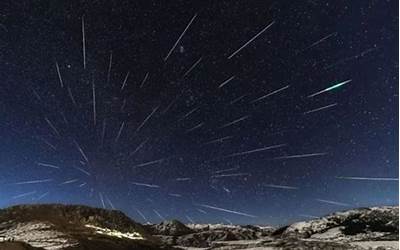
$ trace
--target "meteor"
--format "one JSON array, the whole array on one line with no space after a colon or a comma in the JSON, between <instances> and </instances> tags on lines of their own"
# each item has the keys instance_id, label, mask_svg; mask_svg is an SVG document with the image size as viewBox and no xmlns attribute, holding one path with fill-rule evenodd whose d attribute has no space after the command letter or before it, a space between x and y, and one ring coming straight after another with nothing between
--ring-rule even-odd
<instances>
[{"instance_id":1,"label":"meteor","mask_svg":"<svg viewBox=\"0 0 400 250\"><path fill-rule=\"evenodd\" d=\"M47 167L58 169L60 169L60 167L52 164L38 162L37 165Z\"/></svg>"},{"instance_id":2,"label":"meteor","mask_svg":"<svg viewBox=\"0 0 400 250\"><path fill-rule=\"evenodd\" d=\"M305 115L306 114L312 113L323 110L333 107L337 105L337 103L334 103L332 104L318 108L304 112L303 114Z\"/></svg>"},{"instance_id":3,"label":"meteor","mask_svg":"<svg viewBox=\"0 0 400 250\"><path fill-rule=\"evenodd\" d=\"M336 84L332 86L317 92L308 96L308 98L316 96L322 94L322 93L327 92L340 87L352 81L351 79L344 81Z\"/></svg>"},{"instance_id":4,"label":"meteor","mask_svg":"<svg viewBox=\"0 0 400 250\"><path fill-rule=\"evenodd\" d=\"M166 56L165 55L164 62L167 61L167 60L171 54L178 44L188 29L197 16L197 14L195 14L187 25L184 30L179 37Z\"/></svg>"},{"instance_id":5,"label":"meteor","mask_svg":"<svg viewBox=\"0 0 400 250\"><path fill-rule=\"evenodd\" d=\"M286 146L286 144L277 144L279 145L274 145L265 147L252 150L236 153L235 153L228 155L227 155L222 158L226 158L238 156L245 155L258 152L264 151L272 149L280 148Z\"/></svg>"},{"instance_id":6,"label":"meteor","mask_svg":"<svg viewBox=\"0 0 400 250\"><path fill-rule=\"evenodd\" d=\"M323 203L325 203L334 205L343 206L350 206L350 204L348 204L340 202L328 200L321 199L317 199L315 200Z\"/></svg>"},{"instance_id":7,"label":"meteor","mask_svg":"<svg viewBox=\"0 0 400 250\"><path fill-rule=\"evenodd\" d=\"M227 84L232 80L236 77L235 76L231 76L231 77L227 79L220 84L218 88L221 88Z\"/></svg>"},{"instance_id":8,"label":"meteor","mask_svg":"<svg viewBox=\"0 0 400 250\"><path fill-rule=\"evenodd\" d=\"M322 156L328 154L325 152L321 153L315 153L305 154L291 155L278 157L272 158L275 159L287 159L304 158L318 156Z\"/></svg>"},{"instance_id":9,"label":"meteor","mask_svg":"<svg viewBox=\"0 0 400 250\"><path fill-rule=\"evenodd\" d=\"M160 188L160 186L152 184L142 183L135 182L131 182L131 184L138 186L143 186L153 188Z\"/></svg>"},{"instance_id":10,"label":"meteor","mask_svg":"<svg viewBox=\"0 0 400 250\"><path fill-rule=\"evenodd\" d=\"M200 204L197 206L199 206L215 210L226 212L228 213L240 215L253 218L257 218L257 216L241 212L222 208L208 205L204 204Z\"/></svg>"},{"instance_id":11,"label":"meteor","mask_svg":"<svg viewBox=\"0 0 400 250\"><path fill-rule=\"evenodd\" d=\"M280 185L268 184L264 184L263 186L272 188L281 189L295 190L299 188L297 187L292 186Z\"/></svg>"},{"instance_id":12,"label":"meteor","mask_svg":"<svg viewBox=\"0 0 400 250\"><path fill-rule=\"evenodd\" d=\"M259 36L268 29L276 22L274 21L273 21L269 24L258 33L254 36L248 41L238 49L229 56L228 59L231 59L233 57L243 49L246 47Z\"/></svg>"},{"instance_id":13,"label":"meteor","mask_svg":"<svg viewBox=\"0 0 400 250\"><path fill-rule=\"evenodd\" d=\"M14 183L16 185L32 184L44 183L51 182L54 180L52 179L43 179L39 180L36 180L26 181Z\"/></svg>"},{"instance_id":14,"label":"meteor","mask_svg":"<svg viewBox=\"0 0 400 250\"><path fill-rule=\"evenodd\" d=\"M272 92L258 98L250 102L251 103L255 103L264 99L270 96L278 93L290 87L290 85L286 85L288 86L285 86Z\"/></svg>"},{"instance_id":15,"label":"meteor","mask_svg":"<svg viewBox=\"0 0 400 250\"><path fill-rule=\"evenodd\" d=\"M361 180L374 181L399 181L399 178L393 178L377 177L354 177L340 176L334 177L338 179L357 180Z\"/></svg>"}]
</instances>

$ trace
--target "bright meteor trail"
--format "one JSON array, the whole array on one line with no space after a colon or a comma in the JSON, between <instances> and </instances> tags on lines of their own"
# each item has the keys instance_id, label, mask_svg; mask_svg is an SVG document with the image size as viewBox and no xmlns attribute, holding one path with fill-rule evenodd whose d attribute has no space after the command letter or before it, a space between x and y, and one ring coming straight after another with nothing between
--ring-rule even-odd
<instances>
[{"instance_id":1,"label":"bright meteor trail","mask_svg":"<svg viewBox=\"0 0 400 250\"><path fill-rule=\"evenodd\" d=\"M323 90L317 92L308 96L308 98L316 96L321 94L325 92L327 92L340 87L352 81L351 79L344 81L327 88Z\"/></svg>"}]
</instances>

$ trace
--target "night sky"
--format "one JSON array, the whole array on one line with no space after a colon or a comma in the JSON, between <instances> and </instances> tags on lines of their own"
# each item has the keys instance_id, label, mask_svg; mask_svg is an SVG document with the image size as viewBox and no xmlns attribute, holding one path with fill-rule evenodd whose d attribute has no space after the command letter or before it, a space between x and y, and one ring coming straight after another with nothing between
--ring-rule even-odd
<instances>
[{"instance_id":1,"label":"night sky","mask_svg":"<svg viewBox=\"0 0 400 250\"><path fill-rule=\"evenodd\" d=\"M398 204L398 1L368 0L350 1L83 1L7 1L0 2L0 207L24 203L69 203L119 209L138 221L155 223L161 220L176 218L184 222L251 224L283 224L356 207Z\"/></svg>"}]
</instances>

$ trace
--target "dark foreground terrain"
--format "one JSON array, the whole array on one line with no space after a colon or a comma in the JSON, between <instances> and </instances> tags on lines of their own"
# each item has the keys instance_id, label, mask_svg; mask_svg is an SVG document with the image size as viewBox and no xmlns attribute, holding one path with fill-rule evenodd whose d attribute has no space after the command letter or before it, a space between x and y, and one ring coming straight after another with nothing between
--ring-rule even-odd
<instances>
[{"instance_id":1,"label":"dark foreground terrain","mask_svg":"<svg viewBox=\"0 0 400 250\"><path fill-rule=\"evenodd\" d=\"M362 249L398 249L398 218L399 214L398 207L384 207L362 208L340 212L316 219L296 223L280 228L249 226L210 225L191 224L187 225L175 220L153 225L142 225L132 220L121 212L83 206L51 204L47 205L21 205L0 210L0 250L15 250L46 249L50 250L65 249L121 250L136 249L228 249Z\"/></svg>"}]
</instances>

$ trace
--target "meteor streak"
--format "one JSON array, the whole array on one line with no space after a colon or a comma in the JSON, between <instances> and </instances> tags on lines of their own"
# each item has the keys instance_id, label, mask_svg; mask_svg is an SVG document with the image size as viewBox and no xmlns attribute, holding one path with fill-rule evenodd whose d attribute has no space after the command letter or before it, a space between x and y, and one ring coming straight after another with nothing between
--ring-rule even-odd
<instances>
[{"instance_id":1,"label":"meteor streak","mask_svg":"<svg viewBox=\"0 0 400 250\"><path fill-rule=\"evenodd\" d=\"M30 192L29 192L17 195L12 197L14 199L16 199L24 197L35 194L37 191L32 191Z\"/></svg>"},{"instance_id":2,"label":"meteor streak","mask_svg":"<svg viewBox=\"0 0 400 250\"><path fill-rule=\"evenodd\" d=\"M290 186L280 185L268 184L264 184L263 186L272 188L283 189L288 189L295 190L299 188L297 187Z\"/></svg>"},{"instance_id":3,"label":"meteor streak","mask_svg":"<svg viewBox=\"0 0 400 250\"><path fill-rule=\"evenodd\" d=\"M54 180L52 179L43 179L39 180L36 180L26 181L14 183L16 185L32 184L44 183L51 182Z\"/></svg>"},{"instance_id":4,"label":"meteor streak","mask_svg":"<svg viewBox=\"0 0 400 250\"><path fill-rule=\"evenodd\" d=\"M217 175L213 175L209 178L218 178L231 177L246 176L251 176L251 174L249 173L234 173L232 174L225 174Z\"/></svg>"},{"instance_id":5,"label":"meteor streak","mask_svg":"<svg viewBox=\"0 0 400 250\"><path fill-rule=\"evenodd\" d=\"M228 155L227 155L222 158L226 158L238 156L245 155L258 152L264 151L272 149L280 148L286 146L286 144L277 144L279 145L274 145L265 147L252 150L236 153L235 153Z\"/></svg>"},{"instance_id":6,"label":"meteor streak","mask_svg":"<svg viewBox=\"0 0 400 250\"><path fill-rule=\"evenodd\" d=\"M308 98L310 98L321 94L332 90L340 87L352 81L351 79L344 81L336 84L332 86L317 92L308 96Z\"/></svg>"},{"instance_id":7,"label":"meteor streak","mask_svg":"<svg viewBox=\"0 0 400 250\"><path fill-rule=\"evenodd\" d=\"M291 155L278 157L272 158L275 159L289 159L302 158L318 156L322 156L328 154L327 152L322 152L324 153L313 153L307 154Z\"/></svg>"},{"instance_id":8,"label":"meteor streak","mask_svg":"<svg viewBox=\"0 0 400 250\"><path fill-rule=\"evenodd\" d=\"M57 74L58 76L61 88L63 88L64 85L63 82L60 71L59 66L57 60L55 64L56 66Z\"/></svg>"},{"instance_id":9,"label":"meteor streak","mask_svg":"<svg viewBox=\"0 0 400 250\"><path fill-rule=\"evenodd\" d=\"M241 212L230 210L218 207L208 205L204 204L200 204L197 206L200 206L211 209L225 212L235 214L244 216L253 218L257 218L257 216Z\"/></svg>"},{"instance_id":10,"label":"meteor streak","mask_svg":"<svg viewBox=\"0 0 400 250\"><path fill-rule=\"evenodd\" d=\"M220 84L218 88L221 88L227 84L232 80L236 77L235 76L231 76L231 77L227 79Z\"/></svg>"},{"instance_id":11,"label":"meteor streak","mask_svg":"<svg viewBox=\"0 0 400 250\"><path fill-rule=\"evenodd\" d=\"M231 122L230 122L219 127L220 129L223 128L233 125L249 118L250 116L248 115L246 116L244 116Z\"/></svg>"},{"instance_id":12,"label":"meteor streak","mask_svg":"<svg viewBox=\"0 0 400 250\"><path fill-rule=\"evenodd\" d=\"M332 104L318 108L311 110L307 111L303 113L304 115L307 114L316 112L326 109L333 107L337 105L337 103L334 103Z\"/></svg>"},{"instance_id":13,"label":"meteor streak","mask_svg":"<svg viewBox=\"0 0 400 250\"><path fill-rule=\"evenodd\" d=\"M190 68L186 71L182 77L183 78L187 76L200 62L201 62L202 58L201 56Z\"/></svg>"},{"instance_id":14,"label":"meteor streak","mask_svg":"<svg viewBox=\"0 0 400 250\"><path fill-rule=\"evenodd\" d=\"M229 56L228 59L230 59L236 55L238 53L247 46L259 36L268 29L276 22L274 21L273 21L269 24L258 33L254 36L248 41L238 49Z\"/></svg>"},{"instance_id":15,"label":"meteor streak","mask_svg":"<svg viewBox=\"0 0 400 250\"><path fill-rule=\"evenodd\" d=\"M131 184L138 186L143 186L153 188L160 188L160 186L152 184L142 183L135 182L131 182Z\"/></svg>"},{"instance_id":16,"label":"meteor streak","mask_svg":"<svg viewBox=\"0 0 400 250\"><path fill-rule=\"evenodd\" d=\"M125 87L130 74L130 72L127 72L126 76L125 76L124 80L120 89L122 91Z\"/></svg>"},{"instance_id":17,"label":"meteor streak","mask_svg":"<svg viewBox=\"0 0 400 250\"><path fill-rule=\"evenodd\" d=\"M179 37L173 46L165 57L164 60L164 62L167 61L167 60L180 41L190 26L197 16L197 14L195 14L187 25L184 30Z\"/></svg>"},{"instance_id":18,"label":"meteor streak","mask_svg":"<svg viewBox=\"0 0 400 250\"><path fill-rule=\"evenodd\" d=\"M58 169L60 169L60 167L52 164L38 162L37 165L47 167Z\"/></svg>"},{"instance_id":19,"label":"meteor streak","mask_svg":"<svg viewBox=\"0 0 400 250\"><path fill-rule=\"evenodd\" d=\"M334 205L343 206L350 206L350 204L348 204L340 202L328 200L321 199L317 199L315 200L323 203L325 203Z\"/></svg>"},{"instance_id":20,"label":"meteor streak","mask_svg":"<svg viewBox=\"0 0 400 250\"><path fill-rule=\"evenodd\" d=\"M136 130L135 133L137 133L145 124L152 116L158 109L160 107L156 107L144 120Z\"/></svg>"},{"instance_id":21,"label":"meteor streak","mask_svg":"<svg viewBox=\"0 0 400 250\"><path fill-rule=\"evenodd\" d=\"M334 177L338 179L357 180L361 180L374 181L399 181L399 178L394 178L378 177L356 177L340 176Z\"/></svg>"},{"instance_id":22,"label":"meteor streak","mask_svg":"<svg viewBox=\"0 0 400 250\"><path fill-rule=\"evenodd\" d=\"M145 75L145 76L141 83L140 88L142 88L147 80L149 75L148 71Z\"/></svg>"},{"instance_id":23,"label":"meteor streak","mask_svg":"<svg viewBox=\"0 0 400 250\"><path fill-rule=\"evenodd\" d=\"M290 85L286 85L288 86L283 87L272 92L258 98L250 102L251 103L255 103L264 99L270 96L278 93L290 87Z\"/></svg>"}]
</instances>

